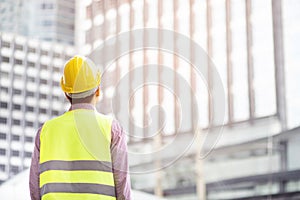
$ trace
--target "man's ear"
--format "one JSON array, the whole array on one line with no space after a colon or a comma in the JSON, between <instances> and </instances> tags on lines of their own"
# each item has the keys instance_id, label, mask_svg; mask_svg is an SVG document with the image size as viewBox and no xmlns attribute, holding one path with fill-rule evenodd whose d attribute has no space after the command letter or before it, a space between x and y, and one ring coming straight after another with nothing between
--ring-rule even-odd
<instances>
[{"instance_id":1,"label":"man's ear","mask_svg":"<svg viewBox=\"0 0 300 200\"><path fill-rule=\"evenodd\" d=\"M72 99L65 93L64 94L67 100L71 103L72 103Z\"/></svg>"},{"instance_id":2,"label":"man's ear","mask_svg":"<svg viewBox=\"0 0 300 200\"><path fill-rule=\"evenodd\" d=\"M100 88L99 86L95 93L97 98L98 97L100 96Z\"/></svg>"}]
</instances>

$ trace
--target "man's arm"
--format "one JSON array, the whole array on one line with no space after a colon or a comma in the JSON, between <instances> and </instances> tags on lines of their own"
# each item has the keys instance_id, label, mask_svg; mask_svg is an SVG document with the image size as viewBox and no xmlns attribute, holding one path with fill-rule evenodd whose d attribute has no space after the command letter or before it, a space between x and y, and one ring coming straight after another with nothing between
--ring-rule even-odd
<instances>
[{"instance_id":1,"label":"man's arm","mask_svg":"<svg viewBox=\"0 0 300 200\"><path fill-rule=\"evenodd\" d=\"M42 199L40 197L39 178L39 169L40 151L40 135L41 127L36 134L34 150L32 156L30 171L29 184L31 199L32 200L38 200Z\"/></svg>"},{"instance_id":2,"label":"man's arm","mask_svg":"<svg viewBox=\"0 0 300 200\"><path fill-rule=\"evenodd\" d=\"M131 200L131 189L129 173L128 160L126 137L122 127L120 125L117 121L113 121L112 124L112 128L111 132L112 136L111 147L111 152L113 168L114 179L116 190L116 194L117 200Z\"/></svg>"}]
</instances>

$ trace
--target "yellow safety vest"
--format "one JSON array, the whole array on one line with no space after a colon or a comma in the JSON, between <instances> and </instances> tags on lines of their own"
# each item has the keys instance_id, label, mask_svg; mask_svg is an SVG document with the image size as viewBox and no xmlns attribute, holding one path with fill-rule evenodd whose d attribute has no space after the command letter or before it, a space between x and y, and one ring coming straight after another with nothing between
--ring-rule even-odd
<instances>
[{"instance_id":1,"label":"yellow safety vest","mask_svg":"<svg viewBox=\"0 0 300 200\"><path fill-rule=\"evenodd\" d=\"M48 121L43 125L40 136L40 191L42 200L116 200L115 187L112 169L112 165L110 149L111 139L111 119L93 110L78 109L67 112L58 117Z\"/></svg>"}]
</instances>

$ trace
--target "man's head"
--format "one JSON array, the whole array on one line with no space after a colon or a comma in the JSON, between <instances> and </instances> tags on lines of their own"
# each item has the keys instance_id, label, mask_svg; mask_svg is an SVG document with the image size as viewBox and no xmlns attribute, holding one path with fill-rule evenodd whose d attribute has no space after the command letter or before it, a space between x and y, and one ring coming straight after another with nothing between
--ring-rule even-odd
<instances>
[{"instance_id":1,"label":"man's head","mask_svg":"<svg viewBox=\"0 0 300 200\"><path fill-rule=\"evenodd\" d=\"M93 62L89 59L82 56L75 56L68 60L65 64L64 69L64 73L61 79L61 87L65 94L67 98L72 104L79 103L89 103L96 104L97 100L100 95L100 87L101 75L100 71Z\"/></svg>"}]
</instances>

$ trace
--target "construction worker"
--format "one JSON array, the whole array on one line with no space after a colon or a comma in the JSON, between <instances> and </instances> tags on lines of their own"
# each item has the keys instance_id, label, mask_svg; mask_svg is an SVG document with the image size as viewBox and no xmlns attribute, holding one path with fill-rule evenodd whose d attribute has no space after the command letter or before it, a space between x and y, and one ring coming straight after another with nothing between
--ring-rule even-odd
<instances>
[{"instance_id":1,"label":"construction worker","mask_svg":"<svg viewBox=\"0 0 300 200\"><path fill-rule=\"evenodd\" d=\"M30 192L32 200L131 200L131 195L130 181L128 172L127 149L125 135L123 129L117 121L110 118L97 112L95 107L100 95L100 81L101 75L99 70L90 59L80 56L74 56L64 65L64 74L61 80L61 87L71 104L70 110L60 116L45 122L41 128L37 132L30 170Z\"/></svg>"}]
</instances>

